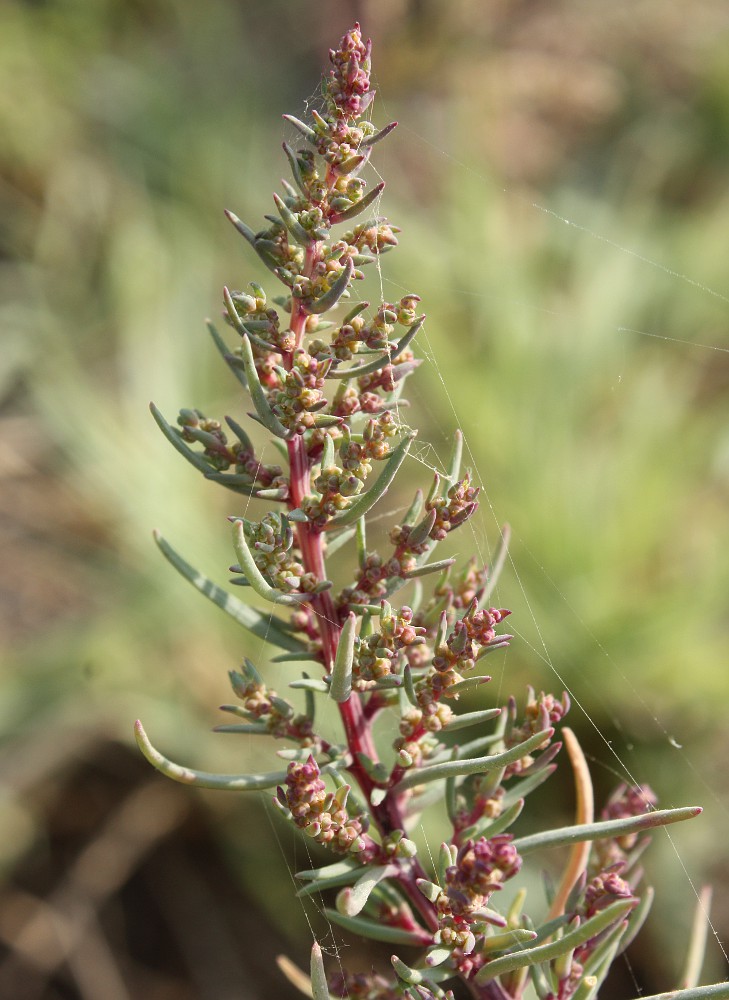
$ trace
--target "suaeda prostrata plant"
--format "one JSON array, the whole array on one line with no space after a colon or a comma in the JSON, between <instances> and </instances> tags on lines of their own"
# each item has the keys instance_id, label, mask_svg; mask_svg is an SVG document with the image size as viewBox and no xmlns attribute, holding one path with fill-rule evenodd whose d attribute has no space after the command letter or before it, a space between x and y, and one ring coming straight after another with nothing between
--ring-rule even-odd
<instances>
[{"instance_id":1,"label":"suaeda prostrata plant","mask_svg":"<svg viewBox=\"0 0 729 1000\"><path fill-rule=\"evenodd\" d=\"M153 416L172 445L208 479L230 490L247 513L251 499L264 500L269 510L257 521L241 514L231 517L235 563L232 581L269 605L249 604L216 586L157 535L162 554L195 586L254 635L280 650L273 660L292 664L291 699L273 691L248 657L230 676L237 702L221 708L240 720L219 730L273 736L284 742L278 770L256 775L214 775L176 765L156 751L137 722L138 743L151 764L179 782L231 790L269 790L286 820L334 855L331 865L298 873L302 895L336 892L327 920L361 937L422 950L422 957L410 965L393 955L391 976L343 972L337 964L327 980L320 945L313 943L311 979L284 964L290 978L317 1000L332 996L372 999L446 997L449 981L459 978L476 998L515 1000L532 988L541 1000L587 1000L596 995L613 961L636 935L652 901L637 864L653 828L696 816L700 808L658 810L650 788L620 786L595 820L588 770L576 736L562 724L570 699L528 690L524 702L458 714L459 698L486 683L481 661L513 638L502 630L509 611L489 605L509 541L505 528L490 567L433 556L439 543L470 519L478 507L478 491L468 473L461 475L461 436L457 433L449 466L391 528L386 552L367 546L368 516L390 488L416 437L403 418L405 382L419 365L412 346L424 321L417 293L370 305L355 294L363 272L396 246L398 229L377 213L383 182L368 188L361 174L374 148L396 125L377 129L370 120L370 47L356 24L330 53L332 68L323 80L323 102L307 123L285 115L301 147L282 146L293 177L273 199L275 210L257 231L228 211L229 220L282 288L272 299L257 282L242 291L224 289L224 314L234 345L209 323L211 339L249 400L250 415L281 454L281 464L264 464L248 432L231 416L223 424L195 409L183 409L173 427L153 405ZM520 835L518 822L528 796L554 773L561 743L554 740L560 726L577 789L577 822L568 827ZM525 889L510 892L507 907L499 907L500 889L518 879L526 856L560 845L570 848L564 873L546 902L527 907ZM427 805L443 804L452 830L434 862L420 856L409 834ZM315 708L319 698L334 699L341 717L343 740L335 745L317 731ZM385 708L399 713L399 736L390 747L375 746L372 723ZM349 560L348 585L337 591L327 570L334 555ZM728 995L724 985L699 988L685 996Z\"/></svg>"}]
</instances>

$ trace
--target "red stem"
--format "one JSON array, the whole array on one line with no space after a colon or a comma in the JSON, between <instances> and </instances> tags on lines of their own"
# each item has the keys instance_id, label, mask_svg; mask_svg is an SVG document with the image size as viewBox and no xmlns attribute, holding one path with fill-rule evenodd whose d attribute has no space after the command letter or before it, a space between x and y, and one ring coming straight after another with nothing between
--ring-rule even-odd
<instances>
[{"instance_id":1,"label":"red stem","mask_svg":"<svg viewBox=\"0 0 729 1000\"><path fill-rule=\"evenodd\" d=\"M348 744L352 757L351 771L368 799L375 784L360 763L358 754L363 753L375 761L377 755L359 697L350 697L340 708ZM329 591L313 596L311 603L318 620L325 670L331 673L342 629ZM288 444L290 467L290 509L300 506L302 500L310 491L310 479L311 465L303 437L297 434ZM326 575L321 534L309 523L299 523L296 528L305 571L313 574L318 581L326 580ZM296 348L301 346L305 329L307 314L300 300L293 299L290 329L295 335ZM314 243L307 248L304 269L305 276L310 277L319 258L319 243ZM293 366L293 352L284 356L285 367L289 369Z\"/></svg>"},{"instance_id":2,"label":"red stem","mask_svg":"<svg viewBox=\"0 0 729 1000\"><path fill-rule=\"evenodd\" d=\"M350 771L369 803L374 821L383 836L405 827L404 818L397 797L389 793L377 807L370 802L375 783L359 761L360 752L376 762L377 756L371 732L371 722L358 695L354 694L339 706L351 759ZM329 591L311 597L311 605L317 618L322 645L322 654L326 673L331 673L341 632L338 615ZM288 442L290 469L290 510L299 507L302 500L311 490L311 464L303 436L298 434ZM305 571L313 574L318 581L327 580L322 535L310 523L297 523L297 537ZM418 890L416 880L427 876L416 858L403 863L399 880L406 895L432 931L438 930L438 921L432 906ZM290 328L295 337L295 349L283 355L284 367L288 370L292 369L295 351L302 344L307 318L306 310L299 299L293 298ZM314 243L307 247L303 272L306 277L311 277L320 255L319 244Z\"/></svg>"}]
</instances>

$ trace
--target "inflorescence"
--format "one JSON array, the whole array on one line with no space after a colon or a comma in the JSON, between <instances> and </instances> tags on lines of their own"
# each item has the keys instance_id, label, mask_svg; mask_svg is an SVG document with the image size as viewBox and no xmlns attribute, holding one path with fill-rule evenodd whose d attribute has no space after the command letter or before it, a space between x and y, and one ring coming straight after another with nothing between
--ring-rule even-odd
<instances>
[{"instance_id":1,"label":"inflorescence","mask_svg":"<svg viewBox=\"0 0 729 1000\"><path fill-rule=\"evenodd\" d=\"M307 122L286 115L302 147L283 146L292 176L258 231L225 213L282 288L272 299L257 282L242 290L223 290L224 318L235 339L234 347L209 323L212 341L251 400L253 424L278 446L281 464L265 464L253 439L232 416L220 421L191 408L181 410L175 428L153 407L154 417L168 439L202 475L241 497L264 501L267 511L259 520L233 515L233 582L274 607L263 612L215 586L158 537L163 553L183 575L251 632L279 648L276 661L308 665L289 685L303 709L269 688L249 659L230 678L238 703L221 708L241 720L220 730L267 735L289 744L279 754L287 768L262 775L216 776L176 766L153 749L138 723L139 745L154 765L178 780L209 787L276 791L274 801L288 822L336 856L330 866L298 873L303 895L336 892L335 905L324 910L331 923L373 940L422 948L423 958L411 966L393 956L391 976L337 971L326 981L317 944L312 958L312 995L375 999L444 997L447 981L460 976L476 997L517 1000L531 982L541 1000L586 1000L595 995L613 960L637 932L650 903L637 863L653 827L695 815L699 809L658 810L648 787L620 787L593 823L586 766L573 733L563 730L581 801L576 826L519 835L512 832L530 794L553 774L561 744L554 736L570 707L568 697L528 690L525 703L458 713L459 700L487 683L481 661L513 638L502 630L509 610L489 605L509 537L506 528L492 567L433 558L437 545L470 520L478 506L478 488L460 471L461 439L458 433L448 469L414 498L402 521L391 527L385 552L367 545L367 514L390 489L416 434L401 421L404 385L420 364L411 347L424 321L416 293L370 305L355 294L365 270L397 246L399 229L377 213L383 183L369 188L361 175L376 144L392 133L395 122L378 131L369 120L371 47L356 24L330 53L332 68L323 81L323 103ZM526 909L524 888L515 890L526 854L557 844L572 845L564 875L545 908ZM452 831L434 864L420 857L410 834L423 808L444 802ZM341 744L333 745L317 732L315 707L321 697L337 702L344 732ZM375 746L372 722L385 709L398 712L399 733L390 747ZM345 587L335 588L326 566L339 551L353 553ZM408 604L394 599L409 584Z\"/></svg>"}]
</instances>

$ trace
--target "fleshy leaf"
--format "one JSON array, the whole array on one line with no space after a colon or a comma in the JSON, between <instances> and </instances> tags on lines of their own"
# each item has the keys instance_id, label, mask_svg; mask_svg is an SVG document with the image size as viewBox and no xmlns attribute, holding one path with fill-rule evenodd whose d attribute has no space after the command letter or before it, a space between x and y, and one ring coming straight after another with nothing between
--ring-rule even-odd
<instances>
[{"instance_id":1,"label":"fleshy leaf","mask_svg":"<svg viewBox=\"0 0 729 1000\"><path fill-rule=\"evenodd\" d=\"M303 246L308 246L315 241L315 237L306 231L294 214L280 197L275 192L273 196L276 206L287 229L298 243Z\"/></svg>"},{"instance_id":2,"label":"fleshy leaf","mask_svg":"<svg viewBox=\"0 0 729 1000\"><path fill-rule=\"evenodd\" d=\"M527 943L531 943L538 937L535 931L520 928L516 928L490 935L485 939L483 947L484 954L512 948L517 945L522 945Z\"/></svg>"},{"instance_id":3,"label":"fleshy leaf","mask_svg":"<svg viewBox=\"0 0 729 1000\"><path fill-rule=\"evenodd\" d=\"M402 574L404 578L409 580L431 574L435 572L439 572L451 566L456 562L455 557L450 557L437 561L421 565Z\"/></svg>"},{"instance_id":4,"label":"fleshy leaf","mask_svg":"<svg viewBox=\"0 0 729 1000\"><path fill-rule=\"evenodd\" d=\"M396 956L392 956L391 961L394 970L399 978L405 982L416 985L422 983L425 977L422 971L415 969L409 967Z\"/></svg>"},{"instance_id":5,"label":"fleshy leaf","mask_svg":"<svg viewBox=\"0 0 729 1000\"><path fill-rule=\"evenodd\" d=\"M312 947L310 968L311 976L311 988L313 1000L330 1000L330 996L323 961L321 948L319 944L315 941Z\"/></svg>"},{"instance_id":6,"label":"fleshy leaf","mask_svg":"<svg viewBox=\"0 0 729 1000\"><path fill-rule=\"evenodd\" d=\"M680 987L685 988L692 988L696 986L703 967L709 928L711 927L710 914L712 895L712 887L707 885L702 887L697 899L688 945L686 957L679 981ZM636 935L637 929L629 928L630 941Z\"/></svg>"},{"instance_id":7,"label":"fleshy leaf","mask_svg":"<svg viewBox=\"0 0 729 1000\"><path fill-rule=\"evenodd\" d=\"M341 914L335 909L325 908L323 914L330 921L357 935L372 939L397 945L420 946L431 944L431 935L425 931L417 932L389 926L361 916L349 917Z\"/></svg>"},{"instance_id":8,"label":"fleshy leaf","mask_svg":"<svg viewBox=\"0 0 729 1000\"><path fill-rule=\"evenodd\" d=\"M502 710L498 708L484 710L461 714L453 717L444 728L444 732L448 733L475 725L480 725L496 718L500 715Z\"/></svg>"},{"instance_id":9,"label":"fleshy leaf","mask_svg":"<svg viewBox=\"0 0 729 1000\"><path fill-rule=\"evenodd\" d=\"M574 949L594 937L627 914L635 905L634 898L615 902L557 940L531 948L520 950L488 962L475 976L476 983L482 984L508 972L554 959Z\"/></svg>"},{"instance_id":10,"label":"fleshy leaf","mask_svg":"<svg viewBox=\"0 0 729 1000\"><path fill-rule=\"evenodd\" d=\"M268 614L262 614L255 609L247 605L215 584L207 577L184 560L158 532L154 532L154 539L161 552L180 574L201 592L236 621L258 637L291 652L305 652L304 644L288 632L285 623Z\"/></svg>"},{"instance_id":11,"label":"fleshy leaf","mask_svg":"<svg viewBox=\"0 0 729 1000\"><path fill-rule=\"evenodd\" d=\"M151 765L168 777L181 783L200 787L236 791L256 791L275 787L286 780L286 771L272 772L263 774L235 775L218 774L196 770L176 764L165 757L152 746L140 721L135 722L135 739L142 753Z\"/></svg>"},{"instance_id":12,"label":"fleshy leaf","mask_svg":"<svg viewBox=\"0 0 729 1000\"><path fill-rule=\"evenodd\" d=\"M350 220L358 215L374 203L381 194L385 186L385 182L381 181L369 192L357 202L350 207L340 212L334 214L330 217L330 221L335 224Z\"/></svg>"},{"instance_id":13,"label":"fleshy leaf","mask_svg":"<svg viewBox=\"0 0 729 1000\"><path fill-rule=\"evenodd\" d=\"M506 807L511 805L519 798L524 798L545 782L549 778L556 768L557 764L550 764L548 767L526 778L516 781L505 795L501 806Z\"/></svg>"},{"instance_id":14,"label":"fleshy leaf","mask_svg":"<svg viewBox=\"0 0 729 1000\"><path fill-rule=\"evenodd\" d=\"M232 355L227 345L211 321L207 319L206 324L208 330L215 345L226 364L237 380L241 383L244 388L247 388L247 380L244 373L238 363L239 359Z\"/></svg>"},{"instance_id":15,"label":"fleshy leaf","mask_svg":"<svg viewBox=\"0 0 729 1000\"><path fill-rule=\"evenodd\" d=\"M298 159L295 153L288 143L284 142L283 149L289 162L294 179L302 194L307 195L306 187L299 163Z\"/></svg>"},{"instance_id":16,"label":"fleshy leaf","mask_svg":"<svg viewBox=\"0 0 729 1000\"><path fill-rule=\"evenodd\" d=\"M315 693L320 693L329 694L329 685L323 679L317 678L300 678L289 683L289 687L293 689L299 689Z\"/></svg>"},{"instance_id":17,"label":"fleshy leaf","mask_svg":"<svg viewBox=\"0 0 729 1000\"><path fill-rule=\"evenodd\" d=\"M271 409L260 381L253 357L249 336L243 335L241 342L242 358L247 379L249 391L258 416L262 424L274 435L285 440L292 436L292 432L283 426ZM230 301L234 311L236 311L231 299Z\"/></svg>"},{"instance_id":18,"label":"fleshy leaf","mask_svg":"<svg viewBox=\"0 0 729 1000\"><path fill-rule=\"evenodd\" d=\"M233 538L235 550L242 568L251 586L259 596L272 603L288 606L298 606L301 602L310 598L310 594L287 594L268 584L255 562L247 542L242 521L238 520L233 523Z\"/></svg>"},{"instance_id":19,"label":"fleshy leaf","mask_svg":"<svg viewBox=\"0 0 729 1000\"><path fill-rule=\"evenodd\" d=\"M350 696L352 689L352 674L357 618L354 613L350 612L341 631L331 675L330 696L338 703L346 702Z\"/></svg>"},{"instance_id":20,"label":"fleshy leaf","mask_svg":"<svg viewBox=\"0 0 729 1000\"><path fill-rule=\"evenodd\" d=\"M334 516L329 523L333 527L348 525L353 523L360 517L367 513L371 508L387 491L404 460L416 435L412 432L405 436L385 462L384 467L374 484L364 493L358 495L349 508Z\"/></svg>"},{"instance_id":21,"label":"fleshy leaf","mask_svg":"<svg viewBox=\"0 0 729 1000\"><path fill-rule=\"evenodd\" d=\"M365 906L370 895L377 884L386 877L399 874L396 866L384 865L386 866L370 866L352 887L345 888L337 895L336 906L338 911L344 915L352 917L357 916Z\"/></svg>"},{"instance_id":22,"label":"fleshy leaf","mask_svg":"<svg viewBox=\"0 0 729 1000\"><path fill-rule=\"evenodd\" d=\"M514 840L514 845L521 855L542 848L568 845L583 841L618 837L694 818L702 812L702 807L684 807L666 810L658 810L638 816L553 829Z\"/></svg>"},{"instance_id":23,"label":"fleshy leaf","mask_svg":"<svg viewBox=\"0 0 729 1000\"><path fill-rule=\"evenodd\" d=\"M214 471L213 466L201 455L188 446L178 431L168 423L160 411L153 402L150 402L150 410L157 424L167 439L179 453L183 455L190 464L205 474Z\"/></svg>"},{"instance_id":24,"label":"fleshy leaf","mask_svg":"<svg viewBox=\"0 0 729 1000\"><path fill-rule=\"evenodd\" d=\"M511 749L502 753L483 757L442 762L411 771L394 787L397 793L425 783L448 777L481 773L504 766L520 759L534 749L540 746L553 735L554 730L550 728L537 733Z\"/></svg>"},{"instance_id":25,"label":"fleshy leaf","mask_svg":"<svg viewBox=\"0 0 729 1000\"><path fill-rule=\"evenodd\" d=\"M346 859L346 860L335 862L317 869L307 870L295 873L295 878L304 881L317 881L323 879L327 879L344 875L351 875L350 881L355 881L364 871L364 867L361 863L354 860Z\"/></svg>"},{"instance_id":26,"label":"fleshy leaf","mask_svg":"<svg viewBox=\"0 0 729 1000\"><path fill-rule=\"evenodd\" d=\"M726 981L705 986L699 986L684 990L676 991L676 990L640 998L640 1000L729 1000L729 982Z\"/></svg>"},{"instance_id":27,"label":"fleshy leaf","mask_svg":"<svg viewBox=\"0 0 729 1000\"><path fill-rule=\"evenodd\" d=\"M285 113L282 117L297 129L304 138L313 144L316 144L317 139L317 135L315 131L295 117Z\"/></svg>"},{"instance_id":28,"label":"fleshy leaf","mask_svg":"<svg viewBox=\"0 0 729 1000\"><path fill-rule=\"evenodd\" d=\"M395 121L390 123L378 132L370 136L363 139L360 144L359 148L371 146L380 141L396 128L398 123Z\"/></svg>"},{"instance_id":29,"label":"fleshy leaf","mask_svg":"<svg viewBox=\"0 0 729 1000\"><path fill-rule=\"evenodd\" d=\"M469 839L477 839L483 836L491 838L509 828L516 820L522 812L524 804L524 799L519 799L510 807L503 811L497 819L482 819L462 831L460 835L461 841L465 841Z\"/></svg>"},{"instance_id":30,"label":"fleshy leaf","mask_svg":"<svg viewBox=\"0 0 729 1000\"><path fill-rule=\"evenodd\" d=\"M494 555L492 563L489 569L486 586L480 602L483 605L489 599L497 584L508 554L508 548L511 535L511 529L509 524L505 524L502 529L502 533Z\"/></svg>"}]
</instances>

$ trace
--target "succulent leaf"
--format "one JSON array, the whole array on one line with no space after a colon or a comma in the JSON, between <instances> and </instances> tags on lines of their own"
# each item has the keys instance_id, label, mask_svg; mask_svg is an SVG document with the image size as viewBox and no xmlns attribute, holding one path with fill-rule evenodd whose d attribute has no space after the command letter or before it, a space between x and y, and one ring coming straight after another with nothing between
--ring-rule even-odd
<instances>
[{"instance_id":1,"label":"succulent leaf","mask_svg":"<svg viewBox=\"0 0 729 1000\"><path fill-rule=\"evenodd\" d=\"M642 815L549 830L518 839L515 844L522 854L546 847L564 846L588 840L618 837L695 818L702 812L702 807L683 807L665 810L656 810Z\"/></svg>"},{"instance_id":2,"label":"succulent leaf","mask_svg":"<svg viewBox=\"0 0 729 1000\"><path fill-rule=\"evenodd\" d=\"M154 539L161 552L180 574L216 605L256 636L291 652L305 652L305 646L290 633L285 623L272 616L263 614L245 604L216 585L207 577L184 560L159 533L155 531Z\"/></svg>"}]
</instances>

